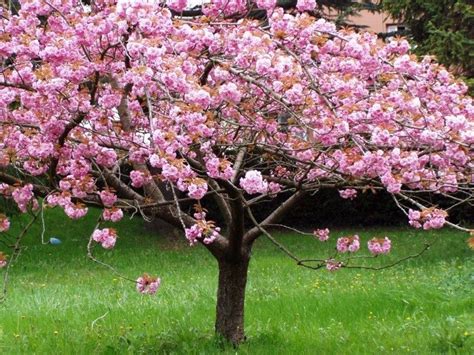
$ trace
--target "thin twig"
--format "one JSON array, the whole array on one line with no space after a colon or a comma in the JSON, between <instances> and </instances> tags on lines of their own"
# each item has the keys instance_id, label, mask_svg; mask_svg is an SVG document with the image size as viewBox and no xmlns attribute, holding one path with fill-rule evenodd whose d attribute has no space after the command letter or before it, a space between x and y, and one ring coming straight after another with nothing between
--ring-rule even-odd
<instances>
[{"instance_id":1,"label":"thin twig","mask_svg":"<svg viewBox=\"0 0 474 355\"><path fill-rule=\"evenodd\" d=\"M93 261L111 270L114 274L118 276L118 277L131 282L136 283L136 280L131 279L123 275L115 268L111 265L99 260L94 256L92 252L93 246L93 235L94 231L98 229L101 223L101 215L98 219L93 231L90 236L87 246L87 256Z\"/></svg>"}]
</instances>

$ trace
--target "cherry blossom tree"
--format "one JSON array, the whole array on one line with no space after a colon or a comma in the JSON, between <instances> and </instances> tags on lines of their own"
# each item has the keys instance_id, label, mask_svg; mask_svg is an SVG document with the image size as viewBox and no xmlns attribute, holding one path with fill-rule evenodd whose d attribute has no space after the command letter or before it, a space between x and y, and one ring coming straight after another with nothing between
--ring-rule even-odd
<instances>
[{"instance_id":1,"label":"cherry blossom tree","mask_svg":"<svg viewBox=\"0 0 474 355\"><path fill-rule=\"evenodd\" d=\"M312 16L315 0L295 0L296 11L285 13L284 2L273 0L239 1L213 0L189 14L186 1L174 0L160 1L96 0L89 6L75 0L23 0L18 15L0 11L0 56L3 60L0 73L0 195L15 202L21 212L32 214L32 220L16 240L15 247L45 205L62 208L69 218L81 219L92 205L104 210L94 230L90 232L89 257L95 244L112 249L121 231L102 225L119 221L125 213L158 217L182 229L190 245L201 244L216 258L219 270L216 315L216 332L236 344L244 340L244 295L252 246L257 238L265 235L300 266L332 270L357 266L351 256L364 246L373 256L389 253L392 244L387 236L364 241L356 235L338 238L336 254L322 260L301 260L269 233L298 202L322 189L338 189L342 198L356 198L362 192L388 191L413 227L428 229L449 225L469 231L448 221L450 206L433 206L426 195L442 196L454 206L473 200L474 105L464 85L430 57L418 59L410 54L408 42L400 38L381 46L374 34L337 30L333 24ZM159 288L160 279L145 274L136 281L137 291L152 294ZM279 195L285 200L264 218L254 216L255 208ZM209 218L202 199L213 202L220 214L219 224ZM323 227L314 231L314 238L327 242L331 232ZM263 22L245 16L254 8L267 14ZM0 214L0 232L7 232L11 220ZM9 267L7 255L0 252L0 267Z\"/></svg>"}]
</instances>

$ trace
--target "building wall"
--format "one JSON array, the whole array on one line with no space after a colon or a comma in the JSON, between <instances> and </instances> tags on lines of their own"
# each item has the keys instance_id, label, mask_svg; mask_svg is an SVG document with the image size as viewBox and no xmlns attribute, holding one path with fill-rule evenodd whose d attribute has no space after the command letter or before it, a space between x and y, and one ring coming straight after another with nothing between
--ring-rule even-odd
<instances>
[{"instance_id":1,"label":"building wall","mask_svg":"<svg viewBox=\"0 0 474 355\"><path fill-rule=\"evenodd\" d=\"M391 18L387 15L383 13L373 13L367 10L361 10L358 15L349 17L347 22L360 26L368 26L364 30L378 33L382 33L387 32L388 26L389 25L397 24L398 22Z\"/></svg>"},{"instance_id":2,"label":"building wall","mask_svg":"<svg viewBox=\"0 0 474 355\"><path fill-rule=\"evenodd\" d=\"M347 24L358 26L363 30L377 33L381 33L392 32L397 30L399 26L403 26L399 21L392 18L387 14L378 12L373 12L366 10L360 10L357 14L353 16L349 16L346 20ZM330 18L336 18L338 14L333 10L331 11L327 11L325 15Z\"/></svg>"}]
</instances>

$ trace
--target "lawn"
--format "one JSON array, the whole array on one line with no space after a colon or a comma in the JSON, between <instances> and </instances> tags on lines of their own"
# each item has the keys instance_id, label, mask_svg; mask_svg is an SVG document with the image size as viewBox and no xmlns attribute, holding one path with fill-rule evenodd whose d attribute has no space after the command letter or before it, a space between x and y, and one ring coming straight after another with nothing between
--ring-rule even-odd
<instances>
[{"instance_id":1,"label":"lawn","mask_svg":"<svg viewBox=\"0 0 474 355\"><path fill-rule=\"evenodd\" d=\"M474 353L474 253L466 247L466 235L447 229L428 233L411 229L361 229L332 231L332 240L325 244L307 237L279 234L278 239L301 257L325 257L334 246L336 237L351 232L358 232L365 244L370 236L387 234L392 238L394 253L371 261L375 265L395 260L422 248L425 241L438 241L422 257L410 260L394 268L381 271L343 270L335 272L309 270L297 266L266 240L257 241L250 268L246 306L246 327L248 341L236 350L217 341L213 331L217 270L215 260L201 247L188 247L185 242L177 243L145 231L140 220L125 220L117 227L120 236L115 249L108 251L96 248L96 254L100 259L112 264L125 275L133 279L145 272L162 277L162 287L156 296L144 296L135 291L134 284L115 275L109 270L87 259L86 254L87 239L95 223L94 212L83 221L70 221L62 217L62 211L50 210L46 215L46 237L57 236L64 242L57 246L40 244L40 223L25 237L23 251L11 270L7 301L0 306L0 353L114 354L119 353L163 353L322 354Z\"/></svg>"}]
</instances>

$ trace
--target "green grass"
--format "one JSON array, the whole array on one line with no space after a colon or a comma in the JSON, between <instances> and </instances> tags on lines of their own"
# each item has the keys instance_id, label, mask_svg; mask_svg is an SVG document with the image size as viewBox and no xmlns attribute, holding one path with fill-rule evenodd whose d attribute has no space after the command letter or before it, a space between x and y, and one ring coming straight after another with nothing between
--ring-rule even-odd
<instances>
[{"instance_id":1,"label":"green grass","mask_svg":"<svg viewBox=\"0 0 474 355\"><path fill-rule=\"evenodd\" d=\"M86 258L87 239L95 223L94 213L81 221L70 221L62 217L62 212L53 209L46 214L47 236L57 236L64 241L60 246L40 245L40 225L35 225L24 241L24 248L18 260L11 268L8 299L0 308L0 354L30 353L47 354L185 353L300 354L389 354L474 353L474 253L466 247L465 235L448 229L427 233L410 229L333 231L331 242L324 244L309 238L292 235L280 235L278 239L301 257L325 257L334 246L335 238L349 232L358 232L365 243L373 235L387 234L393 239L393 255L375 259L372 264L387 262L421 249L425 240L438 242L422 257L408 261L398 267L381 271L343 270L332 273L322 270L315 271L298 267L265 240L259 240L254 248L249 275L246 304L246 329L248 341L237 350L220 344L214 336L213 331L217 270L215 260L201 247L189 247L184 243L171 243L165 238L146 232L139 220L125 220L117 226L120 237L115 250L106 251L96 247L96 255L133 279L145 272L162 276L162 287L156 296L142 296L135 291L133 283L120 279L108 270Z\"/></svg>"}]
</instances>

